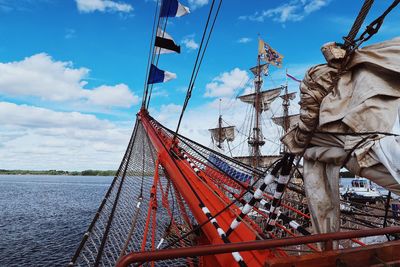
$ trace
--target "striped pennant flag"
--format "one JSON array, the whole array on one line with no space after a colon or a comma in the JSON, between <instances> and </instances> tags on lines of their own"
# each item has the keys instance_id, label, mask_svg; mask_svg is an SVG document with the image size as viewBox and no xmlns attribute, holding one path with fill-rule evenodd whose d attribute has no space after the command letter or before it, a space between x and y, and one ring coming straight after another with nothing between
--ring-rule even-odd
<instances>
[{"instance_id":1,"label":"striped pennant flag","mask_svg":"<svg viewBox=\"0 0 400 267\"><path fill-rule=\"evenodd\" d=\"M160 17L180 17L190 13L190 12L189 8L183 5L176 0L162 0L161 10L160 13Z\"/></svg>"},{"instance_id":2,"label":"striped pennant flag","mask_svg":"<svg viewBox=\"0 0 400 267\"><path fill-rule=\"evenodd\" d=\"M159 69L155 66L156 65L151 64L150 72L148 80L148 84L162 83L176 78L177 77L175 73L173 73Z\"/></svg>"},{"instance_id":3,"label":"striped pennant flag","mask_svg":"<svg viewBox=\"0 0 400 267\"><path fill-rule=\"evenodd\" d=\"M170 35L159 28L158 27L155 41L155 45L156 49L154 50L155 54L161 54L172 53L177 52L175 53L180 53L180 46L175 44L175 43L173 39Z\"/></svg>"}]
</instances>

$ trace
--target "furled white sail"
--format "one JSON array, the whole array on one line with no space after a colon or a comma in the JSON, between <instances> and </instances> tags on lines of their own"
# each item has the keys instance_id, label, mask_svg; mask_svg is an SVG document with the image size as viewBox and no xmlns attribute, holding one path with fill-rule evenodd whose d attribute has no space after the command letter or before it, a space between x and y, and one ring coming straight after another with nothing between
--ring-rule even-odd
<instances>
[{"instance_id":1,"label":"furled white sail","mask_svg":"<svg viewBox=\"0 0 400 267\"><path fill-rule=\"evenodd\" d=\"M253 74L257 76L258 75L262 73L266 76L268 75L268 69L269 63L265 63L263 64L259 65L261 66L256 66L249 69Z\"/></svg>"},{"instance_id":2,"label":"furled white sail","mask_svg":"<svg viewBox=\"0 0 400 267\"><path fill-rule=\"evenodd\" d=\"M269 110L270 108L271 103L279 96L283 88L284 87L278 87L280 88L270 89L272 90L263 91L259 93L260 98L260 112ZM255 106L256 95L257 94L253 93L252 94L244 95L239 97L240 100L245 103L251 104Z\"/></svg>"},{"instance_id":3,"label":"furled white sail","mask_svg":"<svg viewBox=\"0 0 400 267\"><path fill-rule=\"evenodd\" d=\"M283 100L294 100L296 96L296 92L292 92L290 93L284 94L280 96Z\"/></svg>"},{"instance_id":4,"label":"furled white sail","mask_svg":"<svg viewBox=\"0 0 400 267\"><path fill-rule=\"evenodd\" d=\"M270 166L280 158L281 158L281 155L261 155L263 156L259 156L259 166L262 168L266 168ZM255 156L237 156L233 158L235 159L250 166L253 165L254 157Z\"/></svg>"},{"instance_id":5,"label":"furled white sail","mask_svg":"<svg viewBox=\"0 0 400 267\"><path fill-rule=\"evenodd\" d=\"M296 125L297 125L300 119L300 114L295 114L287 116L273 117L272 119L274 123L282 127L286 131L292 128ZM287 119L288 124L288 128L286 129L285 119Z\"/></svg>"},{"instance_id":6,"label":"furled white sail","mask_svg":"<svg viewBox=\"0 0 400 267\"><path fill-rule=\"evenodd\" d=\"M211 133L212 138L217 142L223 142L226 140L230 142L234 141L235 137L235 127L233 126L227 126L229 127L214 128L209 130Z\"/></svg>"}]
</instances>

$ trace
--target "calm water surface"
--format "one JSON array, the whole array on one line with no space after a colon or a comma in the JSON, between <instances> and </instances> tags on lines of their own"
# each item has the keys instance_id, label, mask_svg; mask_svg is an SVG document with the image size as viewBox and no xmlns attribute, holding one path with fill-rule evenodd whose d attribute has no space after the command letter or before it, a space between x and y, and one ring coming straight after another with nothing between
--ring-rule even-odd
<instances>
[{"instance_id":1,"label":"calm water surface","mask_svg":"<svg viewBox=\"0 0 400 267\"><path fill-rule=\"evenodd\" d=\"M103 197L112 181L112 177L67 176L0 175L0 266L64 266L68 263L76 249L84 233L87 229Z\"/></svg>"},{"instance_id":2,"label":"calm water surface","mask_svg":"<svg viewBox=\"0 0 400 267\"><path fill-rule=\"evenodd\" d=\"M112 177L65 176L0 175L0 267L7 266L66 266L76 249L84 233L87 229L103 197L112 181ZM351 179L342 179L341 183L345 186L350 184Z\"/></svg>"}]
</instances>

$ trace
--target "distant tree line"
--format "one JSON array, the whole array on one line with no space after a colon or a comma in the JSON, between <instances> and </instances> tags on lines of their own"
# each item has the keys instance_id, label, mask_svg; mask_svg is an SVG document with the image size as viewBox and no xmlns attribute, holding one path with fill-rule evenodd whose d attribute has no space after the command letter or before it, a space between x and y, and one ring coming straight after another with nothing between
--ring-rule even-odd
<instances>
[{"instance_id":1,"label":"distant tree line","mask_svg":"<svg viewBox=\"0 0 400 267\"><path fill-rule=\"evenodd\" d=\"M341 171L340 174L340 178L354 178L355 176L355 175L348 171Z\"/></svg>"},{"instance_id":2,"label":"distant tree line","mask_svg":"<svg viewBox=\"0 0 400 267\"><path fill-rule=\"evenodd\" d=\"M59 175L82 176L115 176L116 172L115 170L94 170L74 171L52 170L10 170L0 169L0 175ZM340 171L340 178L355 178L354 174L348 171ZM140 175L151 176L154 174L151 172L147 172L143 173L136 171L132 172L128 172L127 175Z\"/></svg>"},{"instance_id":3,"label":"distant tree line","mask_svg":"<svg viewBox=\"0 0 400 267\"><path fill-rule=\"evenodd\" d=\"M5 175L60 175L81 176L113 176L117 173L116 172L115 170L94 170L74 171L52 170L10 170L0 169L0 174Z\"/></svg>"}]
</instances>

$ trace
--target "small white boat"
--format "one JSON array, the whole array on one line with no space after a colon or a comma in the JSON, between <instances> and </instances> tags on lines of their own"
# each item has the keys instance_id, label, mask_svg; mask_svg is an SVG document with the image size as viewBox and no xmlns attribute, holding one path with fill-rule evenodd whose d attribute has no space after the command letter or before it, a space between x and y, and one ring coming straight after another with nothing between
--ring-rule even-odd
<instances>
[{"instance_id":1,"label":"small white boat","mask_svg":"<svg viewBox=\"0 0 400 267\"><path fill-rule=\"evenodd\" d=\"M370 185L369 180L368 180L364 178L356 178L351 181L351 185L349 185L345 187L340 188L340 192L343 198L352 201L364 203L376 203L377 199L378 200L384 199L383 198L382 194L378 191L378 189Z\"/></svg>"}]
</instances>

